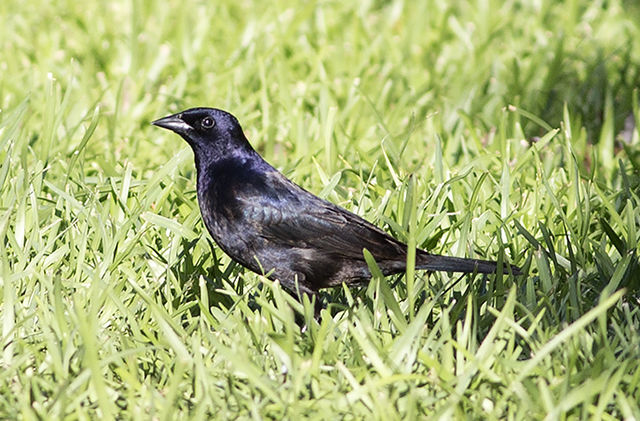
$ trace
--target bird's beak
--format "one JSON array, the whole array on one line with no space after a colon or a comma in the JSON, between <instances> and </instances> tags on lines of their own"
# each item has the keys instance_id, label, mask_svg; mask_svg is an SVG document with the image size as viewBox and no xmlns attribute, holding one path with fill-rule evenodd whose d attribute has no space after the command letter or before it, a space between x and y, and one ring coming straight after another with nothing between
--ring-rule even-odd
<instances>
[{"instance_id":1,"label":"bird's beak","mask_svg":"<svg viewBox=\"0 0 640 421\"><path fill-rule=\"evenodd\" d=\"M150 124L173 131L179 134L183 134L193 128L182 119L182 114L180 113L174 115L168 116L154 121Z\"/></svg>"}]
</instances>

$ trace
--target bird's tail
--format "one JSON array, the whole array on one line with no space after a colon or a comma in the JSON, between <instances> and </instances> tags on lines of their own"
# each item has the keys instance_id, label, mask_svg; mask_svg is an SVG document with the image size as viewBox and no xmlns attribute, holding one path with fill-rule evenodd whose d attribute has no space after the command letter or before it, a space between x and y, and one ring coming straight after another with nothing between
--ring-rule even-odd
<instances>
[{"instance_id":1,"label":"bird's tail","mask_svg":"<svg viewBox=\"0 0 640 421\"><path fill-rule=\"evenodd\" d=\"M464 258L436 255L425 253L419 253L416 257L416 268L424 270L452 272L473 273L483 273L488 274L497 272L497 262L475 259ZM512 273L515 275L521 274L520 268L514 265L509 265L505 264L503 271L505 274Z\"/></svg>"}]
</instances>

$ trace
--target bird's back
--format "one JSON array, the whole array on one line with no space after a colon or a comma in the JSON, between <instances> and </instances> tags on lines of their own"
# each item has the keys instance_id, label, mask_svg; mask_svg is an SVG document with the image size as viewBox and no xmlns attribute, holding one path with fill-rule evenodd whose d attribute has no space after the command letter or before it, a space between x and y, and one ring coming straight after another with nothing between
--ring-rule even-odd
<instances>
[{"instance_id":1,"label":"bird's back","mask_svg":"<svg viewBox=\"0 0 640 421\"><path fill-rule=\"evenodd\" d=\"M235 260L255 271L264 273L290 287L296 282L311 291L345 282L352 283L368 279L370 274L363 256L365 247L373 256L386 274L396 273L404 270L406 259L406 246L377 227L356 215L313 195L290 181L266 163L256 167L255 162L223 162L220 166L210 168L211 172L198 177L198 183L208 183L197 190L206 193L199 195L200 208L207 228L220 247Z\"/></svg>"}]
</instances>

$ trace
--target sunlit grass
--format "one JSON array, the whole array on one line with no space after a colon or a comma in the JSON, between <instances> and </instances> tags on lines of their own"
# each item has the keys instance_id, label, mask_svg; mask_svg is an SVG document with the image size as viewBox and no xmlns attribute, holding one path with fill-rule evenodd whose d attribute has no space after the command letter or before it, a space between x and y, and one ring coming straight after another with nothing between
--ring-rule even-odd
<instances>
[{"instance_id":1,"label":"sunlit grass","mask_svg":"<svg viewBox=\"0 0 640 421\"><path fill-rule=\"evenodd\" d=\"M637 88L640 84L640 11L632 2L415 2L179 2L132 1L87 3L7 0L0 7L0 191L0 419L129 418L139 419L210 418L355 418L406 419L442 416L454 418L640 418L640 315L638 310L640 221L640 132L627 122L640 119ZM509 261L522 267L526 276L463 277L426 273L372 280L367 287L322 292L327 308L316 322L311 303L297 303L276 284L242 270L214 246L199 218L191 151L178 137L149 126L150 120L200 104L224 108L238 117L253 145L273 164L303 187L366 218L399 238L437 253Z\"/></svg>"}]
</instances>

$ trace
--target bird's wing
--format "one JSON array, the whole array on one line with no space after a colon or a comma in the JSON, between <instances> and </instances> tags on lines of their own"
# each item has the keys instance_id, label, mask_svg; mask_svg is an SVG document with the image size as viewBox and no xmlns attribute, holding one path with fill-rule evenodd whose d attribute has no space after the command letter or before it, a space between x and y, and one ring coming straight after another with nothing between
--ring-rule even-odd
<instances>
[{"instance_id":1,"label":"bird's wing","mask_svg":"<svg viewBox=\"0 0 640 421\"><path fill-rule=\"evenodd\" d=\"M291 194L278 195L278 200L261 200L265 196L245 196L242 204L245 214L263 237L279 244L299 248L307 248L352 259L363 260L363 249L365 248L379 261L402 258L406 257L406 246L366 220L316 196L293 184L285 190Z\"/></svg>"}]
</instances>

